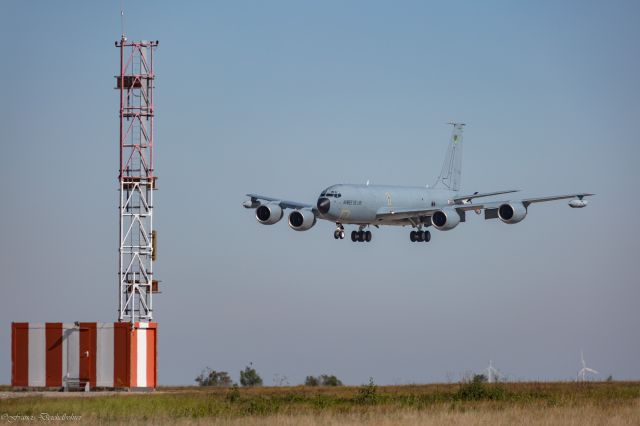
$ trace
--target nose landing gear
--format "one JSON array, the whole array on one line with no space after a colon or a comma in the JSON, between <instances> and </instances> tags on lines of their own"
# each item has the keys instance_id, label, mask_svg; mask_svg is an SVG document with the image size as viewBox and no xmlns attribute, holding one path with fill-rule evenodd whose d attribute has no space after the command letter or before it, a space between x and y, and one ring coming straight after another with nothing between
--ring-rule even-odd
<instances>
[{"instance_id":1,"label":"nose landing gear","mask_svg":"<svg viewBox=\"0 0 640 426\"><path fill-rule=\"evenodd\" d=\"M336 229L334 232L334 239L344 239L345 237L345 233L343 225L336 223Z\"/></svg>"}]
</instances>

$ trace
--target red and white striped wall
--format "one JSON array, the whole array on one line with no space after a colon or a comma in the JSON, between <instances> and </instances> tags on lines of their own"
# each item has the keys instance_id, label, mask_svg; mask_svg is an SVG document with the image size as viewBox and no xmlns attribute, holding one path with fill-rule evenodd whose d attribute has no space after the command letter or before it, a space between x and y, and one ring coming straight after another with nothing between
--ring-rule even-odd
<instances>
[{"instance_id":1,"label":"red and white striped wall","mask_svg":"<svg viewBox=\"0 0 640 426\"><path fill-rule=\"evenodd\" d=\"M157 381L157 323L135 323L132 328L131 323L105 323L87 322L65 323L37 323L15 322L12 325L12 385L18 387L63 387L66 380L88 382L91 388L155 388Z\"/></svg>"}]
</instances>

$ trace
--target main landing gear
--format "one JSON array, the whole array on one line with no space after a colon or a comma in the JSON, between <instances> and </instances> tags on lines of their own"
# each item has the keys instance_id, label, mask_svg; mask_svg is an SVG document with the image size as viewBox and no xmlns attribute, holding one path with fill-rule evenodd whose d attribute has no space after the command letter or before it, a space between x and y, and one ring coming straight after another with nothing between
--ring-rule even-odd
<instances>
[{"instance_id":1,"label":"main landing gear","mask_svg":"<svg viewBox=\"0 0 640 426\"><path fill-rule=\"evenodd\" d=\"M370 231L366 231L364 230L366 226L367 225L360 225L360 226L357 232L355 230L351 232L351 238L352 242L370 242L372 238L372 234Z\"/></svg>"},{"instance_id":2,"label":"main landing gear","mask_svg":"<svg viewBox=\"0 0 640 426\"><path fill-rule=\"evenodd\" d=\"M410 240L413 242L429 242L431 238L431 234L428 230L426 231L419 230L417 231L411 231L410 234Z\"/></svg>"},{"instance_id":3,"label":"main landing gear","mask_svg":"<svg viewBox=\"0 0 640 426\"><path fill-rule=\"evenodd\" d=\"M351 240L354 242L370 242L372 238L372 233L369 231L365 231L361 230L357 231L353 230L351 234Z\"/></svg>"},{"instance_id":4,"label":"main landing gear","mask_svg":"<svg viewBox=\"0 0 640 426\"><path fill-rule=\"evenodd\" d=\"M336 225L336 229L334 232L334 239L344 239L345 237L345 235L344 226L338 223Z\"/></svg>"}]
</instances>

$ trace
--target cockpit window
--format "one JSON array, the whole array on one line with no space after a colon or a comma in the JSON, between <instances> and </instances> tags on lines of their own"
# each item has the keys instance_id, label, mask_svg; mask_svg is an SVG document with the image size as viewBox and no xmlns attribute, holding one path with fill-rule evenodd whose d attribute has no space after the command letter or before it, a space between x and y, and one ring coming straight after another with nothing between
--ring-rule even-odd
<instances>
[{"instance_id":1,"label":"cockpit window","mask_svg":"<svg viewBox=\"0 0 640 426\"><path fill-rule=\"evenodd\" d=\"M338 191L334 190L330 190L328 189L323 191L322 191L320 195L322 197L329 197L340 198L341 196L341 195Z\"/></svg>"}]
</instances>

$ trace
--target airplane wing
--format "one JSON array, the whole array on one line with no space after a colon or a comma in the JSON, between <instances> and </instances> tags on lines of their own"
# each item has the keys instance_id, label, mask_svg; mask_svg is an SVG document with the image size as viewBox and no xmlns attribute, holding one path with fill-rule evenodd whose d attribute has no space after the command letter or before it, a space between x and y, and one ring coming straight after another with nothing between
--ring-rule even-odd
<instances>
[{"instance_id":1,"label":"airplane wing","mask_svg":"<svg viewBox=\"0 0 640 426\"><path fill-rule=\"evenodd\" d=\"M452 208L458 211L463 218L464 212L473 210L478 212L485 210L485 219L498 218L497 210L502 204L510 202L521 202L526 208L531 204L565 199L576 198L581 199L584 197L595 195L588 193L573 194L532 198L496 201L487 203L477 204L472 203L454 204L438 208L418 209L396 209L389 207L381 208L377 213L376 220L394 220L419 219L420 217L431 216L437 211L443 208ZM458 197L462 202L470 197ZM515 192L516 191L507 191L505 192L496 192L495 194ZM478 194L476 195L489 196L484 194Z\"/></svg>"},{"instance_id":2,"label":"airplane wing","mask_svg":"<svg viewBox=\"0 0 640 426\"><path fill-rule=\"evenodd\" d=\"M521 202L527 209L530 204L544 202L560 200L565 199L576 198L582 200L581 198L596 195L589 193L578 193L576 194L572 194L552 196L529 198L518 200L509 200L497 201L485 204L484 208L485 212L485 219L493 219L498 217L498 208L503 204L509 202Z\"/></svg>"},{"instance_id":3,"label":"airplane wing","mask_svg":"<svg viewBox=\"0 0 640 426\"><path fill-rule=\"evenodd\" d=\"M520 190L505 190L507 191L502 191L482 193L477 192L473 194L460 196L453 198L454 204L465 204L469 203L472 199L477 198L485 197L516 192Z\"/></svg>"},{"instance_id":4,"label":"airplane wing","mask_svg":"<svg viewBox=\"0 0 640 426\"><path fill-rule=\"evenodd\" d=\"M251 202L248 208L257 207L260 201L275 202L282 208L286 209L287 208L295 209L308 208L314 208L314 206L310 204L296 202L294 201L289 201L271 197L254 194L245 194L251 198ZM248 205L242 204L246 207Z\"/></svg>"},{"instance_id":5,"label":"airplane wing","mask_svg":"<svg viewBox=\"0 0 640 426\"><path fill-rule=\"evenodd\" d=\"M526 207L533 203L545 202L550 201L565 199L573 198L577 198L581 199L584 197L596 195L589 193L583 193L581 194L573 194L556 196L552 196L533 198L523 199L522 202Z\"/></svg>"},{"instance_id":6,"label":"airplane wing","mask_svg":"<svg viewBox=\"0 0 640 426\"><path fill-rule=\"evenodd\" d=\"M385 207L378 210L376 217L377 220L396 220L413 219L425 216L431 216L442 208L416 209L397 209ZM446 207L454 208L459 212L463 212L471 210L480 210L484 208L484 204L464 204L460 205L451 205Z\"/></svg>"}]
</instances>

